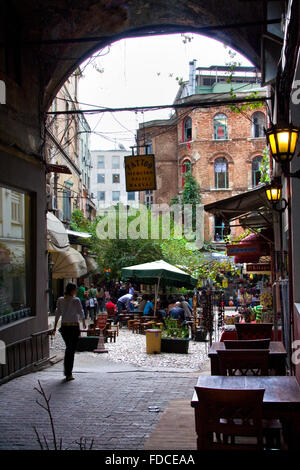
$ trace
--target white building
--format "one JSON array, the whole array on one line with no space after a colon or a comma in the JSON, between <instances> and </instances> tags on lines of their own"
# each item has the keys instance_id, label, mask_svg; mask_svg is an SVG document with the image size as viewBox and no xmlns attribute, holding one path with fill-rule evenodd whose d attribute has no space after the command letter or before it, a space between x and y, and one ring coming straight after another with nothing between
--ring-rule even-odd
<instances>
[{"instance_id":1,"label":"white building","mask_svg":"<svg viewBox=\"0 0 300 470\"><path fill-rule=\"evenodd\" d=\"M92 161L91 184L91 191L94 196L94 201L97 205L97 209L106 208L121 203L125 205L129 205L133 207L137 207L139 203L138 192L126 192L125 172L124 163L124 156L130 155L130 151L124 150L93 150L91 153Z\"/></svg>"}]
</instances>

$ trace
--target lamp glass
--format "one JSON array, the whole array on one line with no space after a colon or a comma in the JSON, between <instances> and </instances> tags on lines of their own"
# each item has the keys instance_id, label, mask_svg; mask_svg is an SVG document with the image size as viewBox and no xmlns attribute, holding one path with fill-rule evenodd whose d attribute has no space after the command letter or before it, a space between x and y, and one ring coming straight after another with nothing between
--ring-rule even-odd
<instances>
[{"instance_id":1,"label":"lamp glass","mask_svg":"<svg viewBox=\"0 0 300 470\"><path fill-rule=\"evenodd\" d=\"M280 200L281 196L281 188L279 187L272 187L268 189L267 188L266 193L267 197L270 202L276 203Z\"/></svg>"},{"instance_id":2,"label":"lamp glass","mask_svg":"<svg viewBox=\"0 0 300 470\"><path fill-rule=\"evenodd\" d=\"M277 162L282 163L292 160L295 150L299 134L299 130L291 127L281 128L274 126L267 132L267 136L271 151L273 157Z\"/></svg>"}]
</instances>

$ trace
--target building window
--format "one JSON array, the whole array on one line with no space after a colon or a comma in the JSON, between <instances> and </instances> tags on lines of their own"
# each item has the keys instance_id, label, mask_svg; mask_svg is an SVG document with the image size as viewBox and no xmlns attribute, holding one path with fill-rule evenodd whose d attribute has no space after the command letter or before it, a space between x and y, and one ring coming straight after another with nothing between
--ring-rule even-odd
<instances>
[{"instance_id":1,"label":"building window","mask_svg":"<svg viewBox=\"0 0 300 470\"><path fill-rule=\"evenodd\" d=\"M112 201L119 201L120 199L120 191L112 191Z\"/></svg>"},{"instance_id":2,"label":"building window","mask_svg":"<svg viewBox=\"0 0 300 470\"><path fill-rule=\"evenodd\" d=\"M128 199L128 201L134 201L135 199L135 192L129 192L127 193Z\"/></svg>"},{"instance_id":3,"label":"building window","mask_svg":"<svg viewBox=\"0 0 300 470\"><path fill-rule=\"evenodd\" d=\"M219 241L224 241L224 229L225 225L221 217L215 216L214 221L214 241L218 242Z\"/></svg>"},{"instance_id":4,"label":"building window","mask_svg":"<svg viewBox=\"0 0 300 470\"><path fill-rule=\"evenodd\" d=\"M98 191L97 194L97 200L100 201L105 201L105 192L103 191Z\"/></svg>"},{"instance_id":5,"label":"building window","mask_svg":"<svg viewBox=\"0 0 300 470\"><path fill-rule=\"evenodd\" d=\"M214 139L217 140L221 140L228 139L227 124L227 119L226 115L219 113L214 118Z\"/></svg>"},{"instance_id":6,"label":"building window","mask_svg":"<svg viewBox=\"0 0 300 470\"><path fill-rule=\"evenodd\" d=\"M152 141L148 141L147 143L146 141L147 147L147 154L153 154L153 148Z\"/></svg>"},{"instance_id":7,"label":"building window","mask_svg":"<svg viewBox=\"0 0 300 470\"><path fill-rule=\"evenodd\" d=\"M255 112L252 116L252 120L251 118L252 124L252 137L255 138L264 137L265 117L265 115L261 112Z\"/></svg>"},{"instance_id":8,"label":"building window","mask_svg":"<svg viewBox=\"0 0 300 470\"><path fill-rule=\"evenodd\" d=\"M260 182L261 176L261 172L260 168L262 161L262 156L256 156L252 161L252 185L253 187L257 186Z\"/></svg>"},{"instance_id":9,"label":"building window","mask_svg":"<svg viewBox=\"0 0 300 470\"><path fill-rule=\"evenodd\" d=\"M182 163L181 167L182 181L182 189L184 188L185 180L185 175L190 169L191 171L191 162L187 159L185 159Z\"/></svg>"},{"instance_id":10,"label":"building window","mask_svg":"<svg viewBox=\"0 0 300 470\"><path fill-rule=\"evenodd\" d=\"M1 213L3 217L0 220L0 326L16 321L31 315L30 304L30 286L32 279L32 272L30 264L32 242L30 232L31 223L30 218L30 196L16 190L11 190L0 185L0 191Z\"/></svg>"},{"instance_id":11,"label":"building window","mask_svg":"<svg viewBox=\"0 0 300 470\"><path fill-rule=\"evenodd\" d=\"M112 168L115 169L119 169L120 167L120 157L118 156L113 156L112 159Z\"/></svg>"},{"instance_id":12,"label":"building window","mask_svg":"<svg viewBox=\"0 0 300 470\"><path fill-rule=\"evenodd\" d=\"M113 174L112 177L112 183L120 183L120 174Z\"/></svg>"},{"instance_id":13,"label":"building window","mask_svg":"<svg viewBox=\"0 0 300 470\"><path fill-rule=\"evenodd\" d=\"M153 190L146 190L144 194L144 204L148 207L152 205L153 203Z\"/></svg>"},{"instance_id":14,"label":"building window","mask_svg":"<svg viewBox=\"0 0 300 470\"><path fill-rule=\"evenodd\" d=\"M215 180L215 188L218 189L227 189L228 187L228 164L226 159L224 158L219 158L217 159L216 159L214 164Z\"/></svg>"},{"instance_id":15,"label":"building window","mask_svg":"<svg viewBox=\"0 0 300 470\"><path fill-rule=\"evenodd\" d=\"M98 173L97 176L97 183L105 183L105 175L103 174Z\"/></svg>"},{"instance_id":16,"label":"building window","mask_svg":"<svg viewBox=\"0 0 300 470\"><path fill-rule=\"evenodd\" d=\"M105 163L104 156L98 156L97 167L98 168L105 168Z\"/></svg>"},{"instance_id":17,"label":"building window","mask_svg":"<svg viewBox=\"0 0 300 470\"><path fill-rule=\"evenodd\" d=\"M183 142L191 141L192 139L192 119L189 117L187 117L183 122Z\"/></svg>"}]
</instances>

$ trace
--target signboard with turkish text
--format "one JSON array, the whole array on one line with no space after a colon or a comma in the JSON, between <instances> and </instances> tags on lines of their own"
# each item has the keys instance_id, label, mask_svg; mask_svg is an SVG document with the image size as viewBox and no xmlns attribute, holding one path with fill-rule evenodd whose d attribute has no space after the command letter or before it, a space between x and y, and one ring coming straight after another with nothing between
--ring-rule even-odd
<instances>
[{"instance_id":1,"label":"signboard with turkish text","mask_svg":"<svg viewBox=\"0 0 300 470\"><path fill-rule=\"evenodd\" d=\"M256 263L251 264L247 264L247 272L255 272L253 271L260 272L270 272L271 270L271 264L269 263Z\"/></svg>"},{"instance_id":2,"label":"signboard with turkish text","mask_svg":"<svg viewBox=\"0 0 300 470\"><path fill-rule=\"evenodd\" d=\"M243 243L238 243L240 244L227 245L226 248L227 252L227 256L240 256L252 254L255 255L261 254L261 244L259 243Z\"/></svg>"},{"instance_id":3,"label":"signboard with turkish text","mask_svg":"<svg viewBox=\"0 0 300 470\"><path fill-rule=\"evenodd\" d=\"M128 192L150 190L156 190L156 184L155 159L153 153L148 155L136 155L128 156L124 157L125 166L126 186L126 191Z\"/></svg>"}]
</instances>

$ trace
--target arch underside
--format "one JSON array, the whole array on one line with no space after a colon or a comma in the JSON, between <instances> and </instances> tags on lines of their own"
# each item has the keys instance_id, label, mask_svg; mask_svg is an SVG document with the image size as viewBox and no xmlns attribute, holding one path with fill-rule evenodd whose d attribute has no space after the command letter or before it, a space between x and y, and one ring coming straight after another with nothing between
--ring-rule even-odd
<instances>
[{"instance_id":1,"label":"arch underside","mask_svg":"<svg viewBox=\"0 0 300 470\"><path fill-rule=\"evenodd\" d=\"M243 54L256 66L260 68L260 55L262 27L260 23L264 20L264 8L253 6L253 2L242 2L238 0L227 2L220 0L174 0L170 2L163 0L142 1L138 0L71 0L25 0L21 2L13 0L11 6L22 25L22 42L30 46L31 53L36 54L41 65L44 94L43 99L43 108L46 109L59 88L66 79L83 60L102 47L122 38L184 32L192 32L202 34L223 42ZM235 27L226 27L232 24L245 26ZM88 42L87 38L95 39Z\"/></svg>"}]
</instances>

